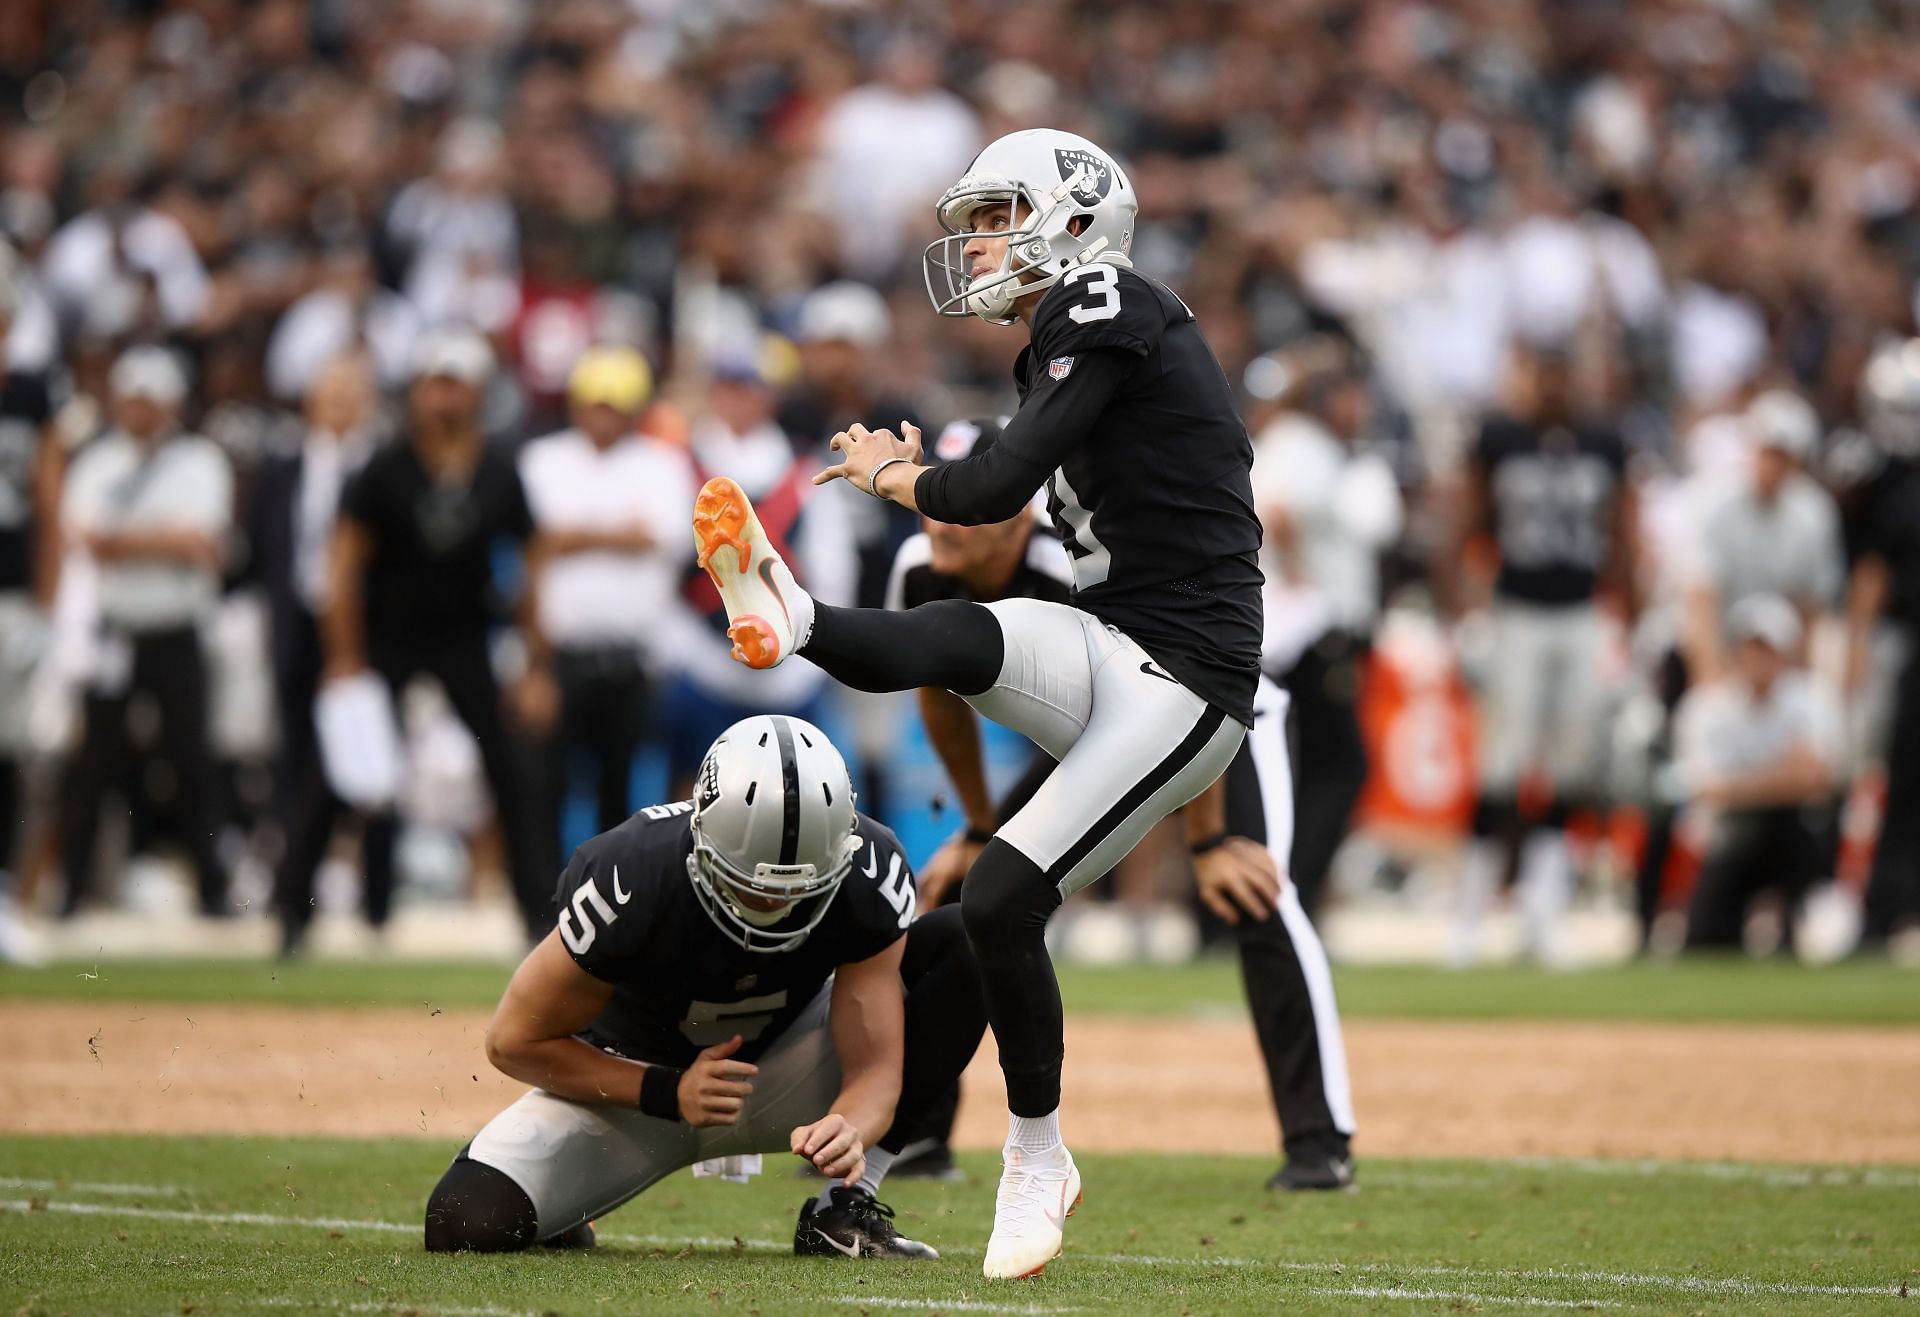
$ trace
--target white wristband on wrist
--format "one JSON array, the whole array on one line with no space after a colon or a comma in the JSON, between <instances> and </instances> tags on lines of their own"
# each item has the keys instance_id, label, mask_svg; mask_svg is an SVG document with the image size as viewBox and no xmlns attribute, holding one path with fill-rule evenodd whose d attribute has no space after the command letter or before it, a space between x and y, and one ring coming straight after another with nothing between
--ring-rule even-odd
<instances>
[{"instance_id":1,"label":"white wristband on wrist","mask_svg":"<svg viewBox=\"0 0 1920 1317\"><path fill-rule=\"evenodd\" d=\"M869 477L869 494L877 498L885 498L877 491L877 480L880 474L891 465L899 463L909 463L909 459L901 456L895 456L885 459L874 467Z\"/></svg>"}]
</instances>

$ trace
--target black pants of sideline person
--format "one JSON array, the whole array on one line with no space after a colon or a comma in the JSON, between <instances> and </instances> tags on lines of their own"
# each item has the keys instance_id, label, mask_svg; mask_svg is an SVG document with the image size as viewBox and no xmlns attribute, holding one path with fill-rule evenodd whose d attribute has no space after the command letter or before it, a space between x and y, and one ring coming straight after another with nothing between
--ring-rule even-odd
<instances>
[{"instance_id":1,"label":"black pants of sideline person","mask_svg":"<svg viewBox=\"0 0 1920 1317\"><path fill-rule=\"evenodd\" d=\"M62 914L71 917L94 886L97 833L108 791L127 779L136 753L128 716L137 703L150 704L158 716L157 757L172 771L176 824L195 871L201 911L215 916L232 913L226 906L227 877L218 859L219 789L209 742L207 671L197 630L190 626L131 634L124 639L131 649L131 668L126 688L111 692L91 689L84 698L84 729L81 742L64 775L58 811L62 863L66 877Z\"/></svg>"},{"instance_id":2,"label":"black pants of sideline person","mask_svg":"<svg viewBox=\"0 0 1920 1317\"><path fill-rule=\"evenodd\" d=\"M295 633L280 646L282 667L277 679L282 741L276 780L276 807L285 845L274 886L283 953L298 948L316 911L314 880L338 826L353 810L333 793L324 774L313 713L324 660L313 616L302 611L287 618ZM391 910L396 822L393 813L383 812L365 818L362 831L363 869L362 898L367 921L377 929L385 926Z\"/></svg>"},{"instance_id":3,"label":"black pants of sideline person","mask_svg":"<svg viewBox=\"0 0 1920 1317\"><path fill-rule=\"evenodd\" d=\"M552 894L557 875L532 796L530 774L522 769L523 745L509 729L484 636L450 637L431 643L412 638L401 640L375 635L370 644L372 666L393 690L396 705L411 680L423 674L437 679L456 714L475 738L504 842L513 894L530 938L542 937L553 925ZM391 813L370 819L364 845L368 870L382 865L391 873L393 843L398 832Z\"/></svg>"},{"instance_id":4,"label":"black pants of sideline person","mask_svg":"<svg viewBox=\"0 0 1920 1317\"><path fill-rule=\"evenodd\" d=\"M559 720L545 741L543 757L543 823L552 835L557 870L561 824L574 766L584 757L592 761L597 831L605 832L626 820L632 812L631 779L633 760L648 731L650 684L641 654L631 645L556 648L552 672L560 693Z\"/></svg>"},{"instance_id":5,"label":"black pants of sideline person","mask_svg":"<svg viewBox=\"0 0 1920 1317\"><path fill-rule=\"evenodd\" d=\"M1920 926L1920 646L1913 646L1897 685L1891 731L1886 752L1887 785L1883 818L1867 893L1864 934L1869 943L1879 943L1905 926Z\"/></svg>"},{"instance_id":6,"label":"black pants of sideline person","mask_svg":"<svg viewBox=\"0 0 1920 1317\"><path fill-rule=\"evenodd\" d=\"M1687 949L1734 948L1741 946L1747 913L1754 897L1767 890L1777 891L1791 908L1804 895L1819 870L1828 811L1824 806L1786 806L1726 811L1718 820L1700 869L1689 912Z\"/></svg>"},{"instance_id":7,"label":"black pants of sideline person","mask_svg":"<svg viewBox=\"0 0 1920 1317\"><path fill-rule=\"evenodd\" d=\"M1344 631L1331 631L1306 650L1280 681L1291 697L1297 760L1312 770L1297 774L1294 786L1296 824L1289 871L1307 915L1316 915L1335 854L1347 834L1351 813L1370 771L1357 711L1368 644L1365 639Z\"/></svg>"}]
</instances>

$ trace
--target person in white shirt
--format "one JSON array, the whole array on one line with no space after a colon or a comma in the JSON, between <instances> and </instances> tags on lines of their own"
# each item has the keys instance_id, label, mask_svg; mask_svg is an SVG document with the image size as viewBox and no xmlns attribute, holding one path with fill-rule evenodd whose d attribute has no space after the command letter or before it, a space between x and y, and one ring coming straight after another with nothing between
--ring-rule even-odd
<instances>
[{"instance_id":1,"label":"person in white shirt","mask_svg":"<svg viewBox=\"0 0 1920 1317\"><path fill-rule=\"evenodd\" d=\"M876 278L891 270L905 251L904 237L921 217L926 196L935 194L962 172L983 143L979 120L964 100L941 86L940 53L913 36L891 41L877 64L882 79L847 91L825 110L818 129L819 154L815 166L816 205L822 214L839 215L855 196L868 222L843 230L842 263L855 277Z\"/></svg>"},{"instance_id":2,"label":"person in white shirt","mask_svg":"<svg viewBox=\"0 0 1920 1317\"><path fill-rule=\"evenodd\" d=\"M1357 716L1361 673L1380 610L1379 558L1403 527L1404 504L1392 471L1383 456L1353 446L1371 416L1365 380L1344 365L1307 382L1298 409L1282 413L1262 428L1255 442L1252 488L1265 533L1262 551L1267 627L1262 666L1290 692L1301 760L1314 766L1295 780L1296 825L1289 873L1309 914L1314 912L1335 852L1345 835L1348 816L1366 780L1368 764Z\"/></svg>"},{"instance_id":3,"label":"person in white shirt","mask_svg":"<svg viewBox=\"0 0 1920 1317\"><path fill-rule=\"evenodd\" d=\"M1741 417L1741 427L1752 447L1750 474L1736 488L1703 510L1698 538L1698 557L1685 594L1686 658L1693 681L1712 681L1723 675L1727 661L1725 630L1733 604L1755 593L1781 594L1798 610L1803 630L1839 604L1844 586L1845 555L1838 512L1832 495L1805 470L1816 454L1821 440L1819 419L1803 399L1787 390L1772 390L1758 396Z\"/></svg>"},{"instance_id":4,"label":"person in white shirt","mask_svg":"<svg viewBox=\"0 0 1920 1317\"><path fill-rule=\"evenodd\" d=\"M614 828L631 814L629 787L633 757L647 735L652 670L660 660L662 619L670 613L691 545L678 526L695 492L691 464L683 449L635 430L653 387L645 357L629 347L602 346L585 352L568 380L572 427L533 441L520 453L519 466L536 527L527 553L538 605L533 677L519 686L522 719L545 742L545 784L556 839L570 765L583 751L595 760L598 832Z\"/></svg>"},{"instance_id":5,"label":"person in white shirt","mask_svg":"<svg viewBox=\"0 0 1920 1317\"><path fill-rule=\"evenodd\" d=\"M228 532L232 524L233 476L226 456L212 441L181 431L176 418L187 393L184 375L170 353L155 347L135 347L117 359L109 379L117 427L81 451L68 471L60 520L71 545L86 552L95 564L98 631L84 710L84 733L61 790L60 829L66 880L63 915L73 915L91 886L94 846L105 794L126 778L133 749L127 720L135 694L146 695L160 714L159 750L174 771L180 832L197 872L201 911L210 916L228 915L225 874L216 855L218 799L208 736L208 681L199 628L218 605Z\"/></svg>"},{"instance_id":6,"label":"person in white shirt","mask_svg":"<svg viewBox=\"0 0 1920 1317\"><path fill-rule=\"evenodd\" d=\"M1802 641L1800 617L1793 605L1777 593L1742 598L1729 612L1728 631L1733 650L1727 676L1691 690L1679 708L1676 732L1678 778L1694 809L1708 813L1709 839L1688 916L1688 948L1739 947L1750 903L1762 890L1777 888L1792 902L1802 895L1820 870L1825 814L1830 808L1841 736L1838 704L1813 675L1793 663Z\"/></svg>"}]
</instances>

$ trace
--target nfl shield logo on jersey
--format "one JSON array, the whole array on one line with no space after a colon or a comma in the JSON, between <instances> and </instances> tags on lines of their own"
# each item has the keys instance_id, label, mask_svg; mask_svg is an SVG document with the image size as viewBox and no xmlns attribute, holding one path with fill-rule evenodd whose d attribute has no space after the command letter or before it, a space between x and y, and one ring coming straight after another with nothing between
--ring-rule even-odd
<instances>
[{"instance_id":1,"label":"nfl shield logo on jersey","mask_svg":"<svg viewBox=\"0 0 1920 1317\"><path fill-rule=\"evenodd\" d=\"M1063 380L1069 375L1074 363L1074 358L1070 356L1063 356L1049 360L1048 371L1051 378L1056 381Z\"/></svg>"}]
</instances>

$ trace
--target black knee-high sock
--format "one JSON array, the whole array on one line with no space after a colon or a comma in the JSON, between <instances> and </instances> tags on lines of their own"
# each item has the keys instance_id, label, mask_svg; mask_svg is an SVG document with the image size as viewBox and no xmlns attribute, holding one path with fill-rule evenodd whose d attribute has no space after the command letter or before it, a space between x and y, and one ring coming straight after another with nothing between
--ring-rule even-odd
<instances>
[{"instance_id":1,"label":"black knee-high sock","mask_svg":"<svg viewBox=\"0 0 1920 1317\"><path fill-rule=\"evenodd\" d=\"M985 989L987 1012L997 1041L1012 1114L1024 1117L1043 1117L1058 1108L1064 1044L1062 1006L1057 980L1043 937L1046 921L1062 902L1059 892L1035 863L1001 839L990 841L970 871L963 888L962 913Z\"/></svg>"},{"instance_id":2,"label":"black knee-high sock","mask_svg":"<svg viewBox=\"0 0 1920 1317\"><path fill-rule=\"evenodd\" d=\"M962 695L977 695L993 687L1004 660L1004 642L997 618L982 605L960 600L941 600L903 611L832 607L815 601L812 633L799 652L843 684L862 691L883 692L939 686Z\"/></svg>"},{"instance_id":3,"label":"black knee-high sock","mask_svg":"<svg viewBox=\"0 0 1920 1317\"><path fill-rule=\"evenodd\" d=\"M956 1083L978 1048L988 1023L980 975L968 943L959 908L949 906L924 915L911 926L900 972L906 988L906 1044L901 1092L892 1126L877 1146L895 1154L917 1139L944 1137L951 1126Z\"/></svg>"}]
</instances>

